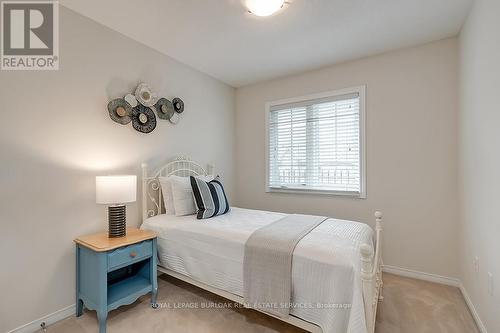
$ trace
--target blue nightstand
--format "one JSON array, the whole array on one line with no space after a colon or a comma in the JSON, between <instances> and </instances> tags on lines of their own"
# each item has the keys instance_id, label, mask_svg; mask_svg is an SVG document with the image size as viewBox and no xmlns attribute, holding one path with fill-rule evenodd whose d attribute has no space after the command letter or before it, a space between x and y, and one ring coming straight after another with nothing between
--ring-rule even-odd
<instances>
[{"instance_id":1,"label":"blue nightstand","mask_svg":"<svg viewBox=\"0 0 500 333\"><path fill-rule=\"evenodd\" d=\"M127 236L118 238L108 238L108 233L103 233L75 238L76 248L76 316L82 316L83 306L97 312L100 333L106 333L106 320L108 312L124 305L131 304L141 296L151 292L152 296L151 301L152 305L156 304L158 286L157 281L157 244L156 234L151 232L137 229L127 229Z\"/></svg>"}]
</instances>

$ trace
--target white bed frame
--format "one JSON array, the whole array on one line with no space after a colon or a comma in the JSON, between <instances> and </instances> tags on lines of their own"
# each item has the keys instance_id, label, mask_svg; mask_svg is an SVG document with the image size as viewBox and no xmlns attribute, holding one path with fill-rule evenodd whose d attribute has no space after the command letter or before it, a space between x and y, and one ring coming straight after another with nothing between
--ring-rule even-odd
<instances>
[{"instance_id":1,"label":"white bed frame","mask_svg":"<svg viewBox=\"0 0 500 333\"><path fill-rule=\"evenodd\" d=\"M370 245L364 244L360 247L361 259L361 273L366 320L368 332L373 333L375 329L375 325L378 301L383 299L382 292L383 288L382 273L381 232L382 234L382 213L377 211L375 214L376 222L376 237L375 254ZM157 177L166 177L171 175L186 176L202 176L214 174L214 166L209 164L206 168L186 157L177 157L171 162L159 168L154 174L148 176L148 168L147 164L142 164L142 183L143 193L142 204L143 220L156 215L163 214L165 210L159 181ZM240 304L244 304L244 299L239 296L194 280L186 276L160 266L158 266L158 271L174 277ZM322 329L316 325L291 315L285 318L274 317L295 326L314 333L321 333ZM267 315L273 315L263 312Z\"/></svg>"}]
</instances>

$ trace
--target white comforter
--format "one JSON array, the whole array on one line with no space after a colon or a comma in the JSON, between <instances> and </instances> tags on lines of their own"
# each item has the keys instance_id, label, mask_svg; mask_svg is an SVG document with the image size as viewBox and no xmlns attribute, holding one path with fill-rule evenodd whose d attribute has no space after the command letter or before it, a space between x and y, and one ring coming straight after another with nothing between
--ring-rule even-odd
<instances>
[{"instance_id":1,"label":"white comforter","mask_svg":"<svg viewBox=\"0 0 500 333\"><path fill-rule=\"evenodd\" d=\"M325 333L366 333L366 327L360 273L360 261L359 246L364 243L373 246L373 230L365 224L344 220L328 219L301 240L294 251L292 265L292 302L296 305L290 310L292 315L320 326ZM140 228L158 232L158 247L160 263L164 267L190 277L196 280L239 296L243 296L243 263L245 242L254 231L287 215L286 214L237 208L233 207L228 214L205 220L197 220L195 215L180 217L169 215L160 215L147 219Z\"/></svg>"}]
</instances>

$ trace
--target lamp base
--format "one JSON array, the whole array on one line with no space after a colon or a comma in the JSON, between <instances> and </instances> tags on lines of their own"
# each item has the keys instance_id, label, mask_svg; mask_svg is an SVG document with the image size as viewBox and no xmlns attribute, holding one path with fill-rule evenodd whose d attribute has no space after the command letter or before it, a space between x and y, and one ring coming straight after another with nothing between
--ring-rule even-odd
<instances>
[{"instance_id":1,"label":"lamp base","mask_svg":"<svg viewBox=\"0 0 500 333\"><path fill-rule=\"evenodd\" d=\"M109 223L108 234L109 238L122 237L126 235L126 205L117 205L115 206L108 206L108 225Z\"/></svg>"}]
</instances>

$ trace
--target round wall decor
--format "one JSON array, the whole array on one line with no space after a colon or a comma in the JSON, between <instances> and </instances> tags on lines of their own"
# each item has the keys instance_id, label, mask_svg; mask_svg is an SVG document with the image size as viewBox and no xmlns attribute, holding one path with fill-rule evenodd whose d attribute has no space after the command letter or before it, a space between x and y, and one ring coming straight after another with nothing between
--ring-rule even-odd
<instances>
[{"instance_id":1,"label":"round wall decor","mask_svg":"<svg viewBox=\"0 0 500 333\"><path fill-rule=\"evenodd\" d=\"M182 113L184 110L184 103L181 99L176 97L176 98L173 99L172 103L176 112L178 113Z\"/></svg>"},{"instance_id":2,"label":"round wall decor","mask_svg":"<svg viewBox=\"0 0 500 333\"><path fill-rule=\"evenodd\" d=\"M184 103L181 98L176 97L171 101L166 98L160 98L151 90L150 86L145 83L140 83L134 92L127 94L122 98L115 99L108 103L108 111L112 120L120 124L124 125L132 122L133 127L138 131L144 133L151 133L155 128L157 123L156 116L161 119L170 121L171 124L178 124L185 107Z\"/></svg>"},{"instance_id":3,"label":"round wall decor","mask_svg":"<svg viewBox=\"0 0 500 333\"><path fill-rule=\"evenodd\" d=\"M170 119L169 120L173 125L174 123L174 125L178 123L180 119L180 117L178 113L174 113Z\"/></svg>"},{"instance_id":4,"label":"round wall decor","mask_svg":"<svg viewBox=\"0 0 500 333\"><path fill-rule=\"evenodd\" d=\"M133 94L127 94L124 98L127 103L129 103L131 107L133 107L137 106L138 103L137 100Z\"/></svg>"},{"instance_id":5,"label":"round wall decor","mask_svg":"<svg viewBox=\"0 0 500 333\"><path fill-rule=\"evenodd\" d=\"M159 118L167 120L169 120L175 112L174 109L172 102L165 98L160 98L154 106L157 112Z\"/></svg>"},{"instance_id":6,"label":"round wall decor","mask_svg":"<svg viewBox=\"0 0 500 333\"><path fill-rule=\"evenodd\" d=\"M144 83L141 83L137 88L135 92L135 96L138 102L145 106L149 107L154 105L156 101L156 96L148 85Z\"/></svg>"},{"instance_id":7,"label":"round wall decor","mask_svg":"<svg viewBox=\"0 0 500 333\"><path fill-rule=\"evenodd\" d=\"M156 125L156 117L154 112L152 109L141 104L140 104L133 108L131 115L132 123L133 127L138 131L144 133L150 133L155 129Z\"/></svg>"},{"instance_id":8,"label":"round wall decor","mask_svg":"<svg viewBox=\"0 0 500 333\"><path fill-rule=\"evenodd\" d=\"M130 116L132 112L132 107L123 99L119 98L113 100L108 103L108 111L110 116L112 120L120 124L124 125L128 124L131 120Z\"/></svg>"}]
</instances>

